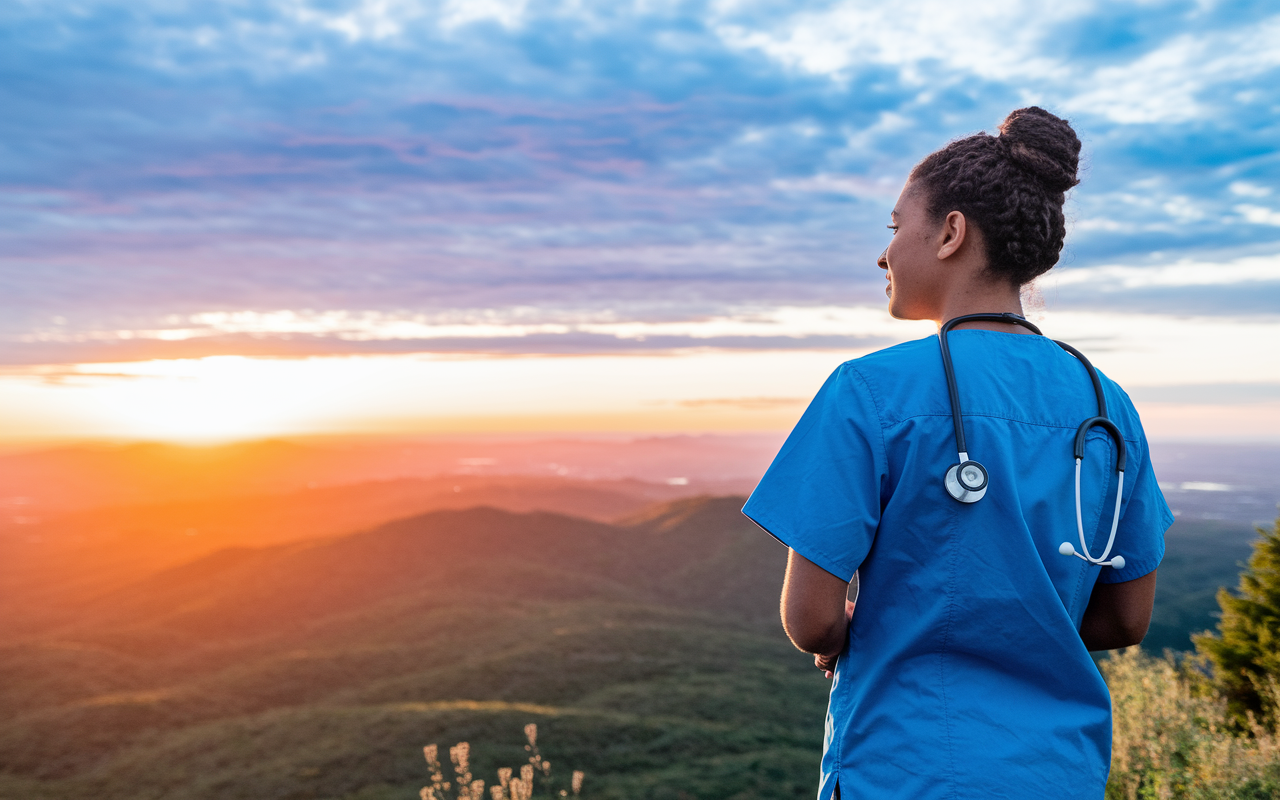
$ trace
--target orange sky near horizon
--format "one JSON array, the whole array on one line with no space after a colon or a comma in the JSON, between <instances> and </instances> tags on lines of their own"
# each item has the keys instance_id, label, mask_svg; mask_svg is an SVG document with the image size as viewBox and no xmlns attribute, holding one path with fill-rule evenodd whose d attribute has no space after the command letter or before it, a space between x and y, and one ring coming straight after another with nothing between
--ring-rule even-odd
<instances>
[{"instance_id":1,"label":"orange sky near horizon","mask_svg":"<svg viewBox=\"0 0 1280 800\"><path fill-rule=\"evenodd\" d=\"M144 440L207 443L278 436L349 434L616 433L681 433L788 430L827 375L840 363L863 352L824 350L728 350L708 348L633 355L473 356L427 354L266 358L230 356L11 370L0 378L0 442L14 443L76 439ZM1280 379L1280 369L1265 343L1280 340L1280 331L1242 321L1220 324L1149 316L1062 313L1039 314L1047 333L1077 344L1133 395L1152 439L1280 440L1280 401L1265 392L1250 394L1251 387ZM876 319L865 331L894 331L900 341L930 334L930 323L896 323L868 309L862 313ZM1241 374L1253 376L1259 384L1239 382Z\"/></svg>"}]
</instances>

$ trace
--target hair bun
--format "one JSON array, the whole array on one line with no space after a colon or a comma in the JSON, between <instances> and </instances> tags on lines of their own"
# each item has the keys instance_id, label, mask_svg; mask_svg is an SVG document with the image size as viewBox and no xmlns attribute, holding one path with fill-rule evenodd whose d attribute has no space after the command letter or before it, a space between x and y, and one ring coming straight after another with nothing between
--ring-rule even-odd
<instances>
[{"instance_id":1,"label":"hair bun","mask_svg":"<svg viewBox=\"0 0 1280 800\"><path fill-rule=\"evenodd\" d=\"M1033 106L1012 111L1000 125L998 140L1011 160L1038 178L1046 188L1053 192L1064 192L1080 183L1077 174L1081 142L1067 121L1041 108Z\"/></svg>"}]
</instances>

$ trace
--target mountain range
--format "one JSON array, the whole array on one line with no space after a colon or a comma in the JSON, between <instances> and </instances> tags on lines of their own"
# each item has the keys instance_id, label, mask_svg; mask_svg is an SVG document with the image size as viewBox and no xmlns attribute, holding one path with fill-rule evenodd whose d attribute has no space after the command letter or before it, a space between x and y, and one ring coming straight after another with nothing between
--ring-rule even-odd
<instances>
[{"instance_id":1,"label":"mountain range","mask_svg":"<svg viewBox=\"0 0 1280 800\"><path fill-rule=\"evenodd\" d=\"M518 767L526 757L522 727L537 722L543 754L553 762L551 790L563 788L571 769L586 771L585 796L597 798L773 798L813 796L828 682L786 641L776 614L786 550L740 515L742 495L684 496L702 489L696 483L467 473L377 479L306 487L304 469L275 492L256 478L234 477L237 494L216 494L230 484L164 487L110 494L113 504L44 504L46 517L0 523L0 797L9 800L248 798L271 800L412 798L429 777L421 746L470 741L475 775L490 781L500 766ZM1170 529L1147 649L1189 648L1189 633L1212 627L1217 587L1231 586L1256 534L1247 523L1183 518Z\"/></svg>"}]
</instances>

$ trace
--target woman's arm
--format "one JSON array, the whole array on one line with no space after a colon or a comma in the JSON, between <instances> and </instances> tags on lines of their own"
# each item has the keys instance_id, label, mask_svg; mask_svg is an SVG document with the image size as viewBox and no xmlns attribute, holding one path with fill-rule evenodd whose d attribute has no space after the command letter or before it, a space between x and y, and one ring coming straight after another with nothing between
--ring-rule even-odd
<instances>
[{"instance_id":1,"label":"woman's arm","mask_svg":"<svg viewBox=\"0 0 1280 800\"><path fill-rule=\"evenodd\" d=\"M834 667L835 659L845 647L852 604L846 600L850 584L806 559L793 550L790 550L781 600L781 616L785 631L796 647L805 652L816 654L815 664L829 673Z\"/></svg>"},{"instance_id":2,"label":"woman's arm","mask_svg":"<svg viewBox=\"0 0 1280 800\"><path fill-rule=\"evenodd\" d=\"M1082 620L1080 635L1088 650L1095 651L1116 649L1139 644L1145 636L1151 620L1156 584L1156 570L1133 581L1111 584L1096 582Z\"/></svg>"}]
</instances>

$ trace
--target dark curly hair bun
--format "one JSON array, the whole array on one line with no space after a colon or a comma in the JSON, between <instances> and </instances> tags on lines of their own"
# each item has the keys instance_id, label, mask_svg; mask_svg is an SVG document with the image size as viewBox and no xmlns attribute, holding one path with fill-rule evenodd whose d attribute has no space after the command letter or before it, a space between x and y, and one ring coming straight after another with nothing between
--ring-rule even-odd
<instances>
[{"instance_id":1,"label":"dark curly hair bun","mask_svg":"<svg viewBox=\"0 0 1280 800\"><path fill-rule=\"evenodd\" d=\"M1079 183L1077 173L1081 144L1073 129L1066 121L1038 107L1033 106L1011 112L999 126L999 142L1004 145L1010 158L1021 167L1036 175L1051 192L1065 192Z\"/></svg>"},{"instance_id":2,"label":"dark curly hair bun","mask_svg":"<svg viewBox=\"0 0 1280 800\"><path fill-rule=\"evenodd\" d=\"M1000 125L998 137L982 133L956 140L922 160L911 172L910 185L926 192L930 214L939 219L952 211L960 211L982 234L990 271L1020 287L1056 265L1065 240L1064 193L1079 183L1077 175L1081 142L1067 121L1035 106L1012 111Z\"/></svg>"}]
</instances>

